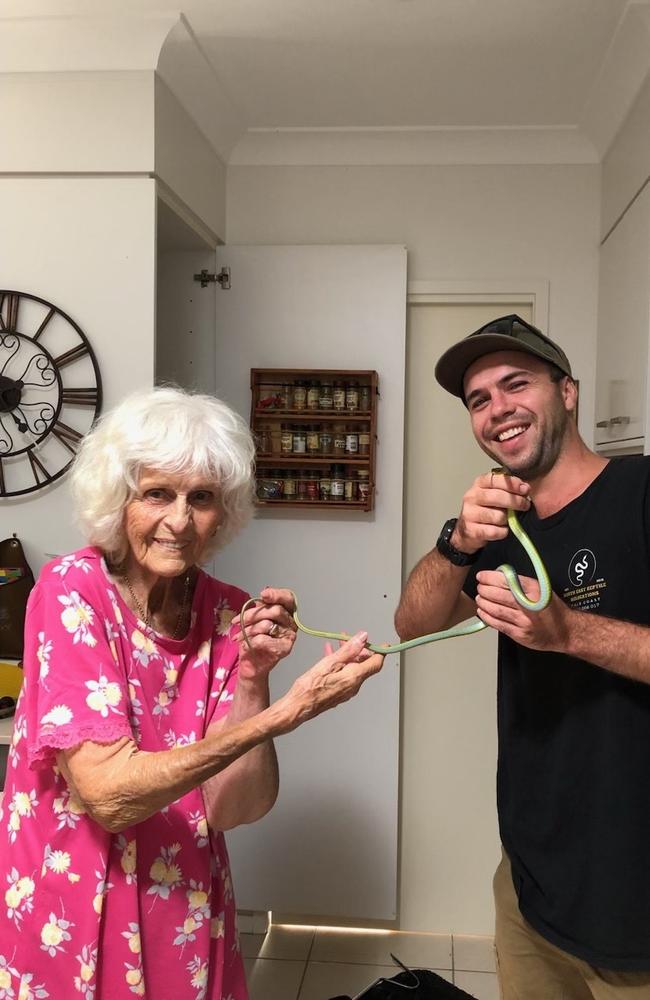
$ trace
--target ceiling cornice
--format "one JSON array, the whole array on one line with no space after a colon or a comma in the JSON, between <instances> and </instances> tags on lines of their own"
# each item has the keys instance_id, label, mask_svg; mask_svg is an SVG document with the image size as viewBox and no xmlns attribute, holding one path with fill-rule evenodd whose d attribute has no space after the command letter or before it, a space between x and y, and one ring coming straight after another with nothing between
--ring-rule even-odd
<instances>
[{"instance_id":1,"label":"ceiling cornice","mask_svg":"<svg viewBox=\"0 0 650 1000\"><path fill-rule=\"evenodd\" d=\"M200 43L185 17L181 15L169 33L162 48L157 67L157 72L194 121L222 161L227 163L236 144L245 133L246 122L234 99L226 90L217 72L205 54Z\"/></svg>"},{"instance_id":2,"label":"ceiling cornice","mask_svg":"<svg viewBox=\"0 0 650 1000\"><path fill-rule=\"evenodd\" d=\"M598 154L589 138L576 127L513 128L463 128L339 129L250 129L238 143L230 156L229 165L281 166L384 165L518 164L598 163Z\"/></svg>"},{"instance_id":3,"label":"ceiling cornice","mask_svg":"<svg viewBox=\"0 0 650 1000\"><path fill-rule=\"evenodd\" d=\"M632 0L624 11L580 120L573 125L553 127L461 127L417 128L247 129L246 117L237 105L237 95L230 95L183 14L178 13L0 19L0 36L3 42L3 73L87 72L148 70L157 72L188 113L223 162L238 165L378 165L490 163L594 163L602 159L628 113L650 70L650 0Z\"/></svg>"}]
</instances>

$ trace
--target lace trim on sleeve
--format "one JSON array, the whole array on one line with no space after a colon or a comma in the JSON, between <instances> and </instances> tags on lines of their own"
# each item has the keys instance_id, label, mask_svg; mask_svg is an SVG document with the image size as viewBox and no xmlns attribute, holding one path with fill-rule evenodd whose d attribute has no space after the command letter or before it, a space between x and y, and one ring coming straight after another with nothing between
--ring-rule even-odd
<instances>
[{"instance_id":1,"label":"lace trim on sleeve","mask_svg":"<svg viewBox=\"0 0 650 1000\"><path fill-rule=\"evenodd\" d=\"M93 721L84 726L61 726L50 729L43 727L28 750L28 758L30 769L37 770L52 766L55 762L57 751L71 748L87 741L105 744L114 742L125 737L134 739L134 734L126 718L117 718L104 721Z\"/></svg>"}]
</instances>

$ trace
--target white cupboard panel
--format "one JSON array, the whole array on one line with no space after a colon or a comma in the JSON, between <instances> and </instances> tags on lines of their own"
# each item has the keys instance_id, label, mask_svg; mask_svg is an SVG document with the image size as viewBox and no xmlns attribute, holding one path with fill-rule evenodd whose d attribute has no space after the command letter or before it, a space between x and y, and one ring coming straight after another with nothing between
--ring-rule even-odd
<instances>
[{"instance_id":1,"label":"white cupboard panel","mask_svg":"<svg viewBox=\"0 0 650 1000\"><path fill-rule=\"evenodd\" d=\"M645 433L648 355L648 343L650 331L650 189L646 189L633 204L601 248L599 303L595 446L612 450L611 445L617 443L624 447L643 439Z\"/></svg>"},{"instance_id":2,"label":"white cupboard panel","mask_svg":"<svg viewBox=\"0 0 650 1000\"><path fill-rule=\"evenodd\" d=\"M256 593L266 584L290 587L299 594L302 621L319 630L368 630L373 641L390 641L394 635L392 617L401 590L406 278L406 249L399 246L303 246L281 247L227 246L217 249L217 268L231 267L231 290L217 290L216 392L248 419L250 408L249 369L255 367L342 368L378 370L379 383L376 509L372 512L266 510L215 561L215 575ZM391 655L380 674L371 680L354 700L277 741L282 790L276 808L260 822L227 835L238 904L241 909L274 909L284 913L389 919L396 916L399 732L399 660ZM295 653L277 667L272 676L272 697L277 698L295 678L322 655L322 641L300 635Z\"/></svg>"}]
</instances>

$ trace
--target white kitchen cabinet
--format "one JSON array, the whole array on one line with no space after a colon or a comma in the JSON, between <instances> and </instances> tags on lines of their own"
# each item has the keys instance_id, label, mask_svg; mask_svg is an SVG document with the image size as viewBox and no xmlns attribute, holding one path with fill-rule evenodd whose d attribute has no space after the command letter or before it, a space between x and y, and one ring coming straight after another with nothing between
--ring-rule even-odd
<instances>
[{"instance_id":1,"label":"white kitchen cabinet","mask_svg":"<svg viewBox=\"0 0 650 1000\"><path fill-rule=\"evenodd\" d=\"M650 188L646 188L633 203L602 246L600 259L595 434L596 450L604 452L641 451L650 446L650 435L646 433L648 418L647 396L650 331Z\"/></svg>"}]
</instances>

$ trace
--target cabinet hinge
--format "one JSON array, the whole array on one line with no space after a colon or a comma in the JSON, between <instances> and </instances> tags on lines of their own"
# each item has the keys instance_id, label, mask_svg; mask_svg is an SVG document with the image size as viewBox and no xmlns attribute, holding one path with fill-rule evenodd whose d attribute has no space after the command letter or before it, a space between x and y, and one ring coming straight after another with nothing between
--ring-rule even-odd
<instances>
[{"instance_id":1,"label":"cabinet hinge","mask_svg":"<svg viewBox=\"0 0 650 1000\"><path fill-rule=\"evenodd\" d=\"M230 271L230 267L223 266L219 273L211 273L206 269L202 269L200 273L193 275L193 279L201 284L202 289L206 287L211 283L217 283L221 286L222 290L228 290L231 288Z\"/></svg>"}]
</instances>

